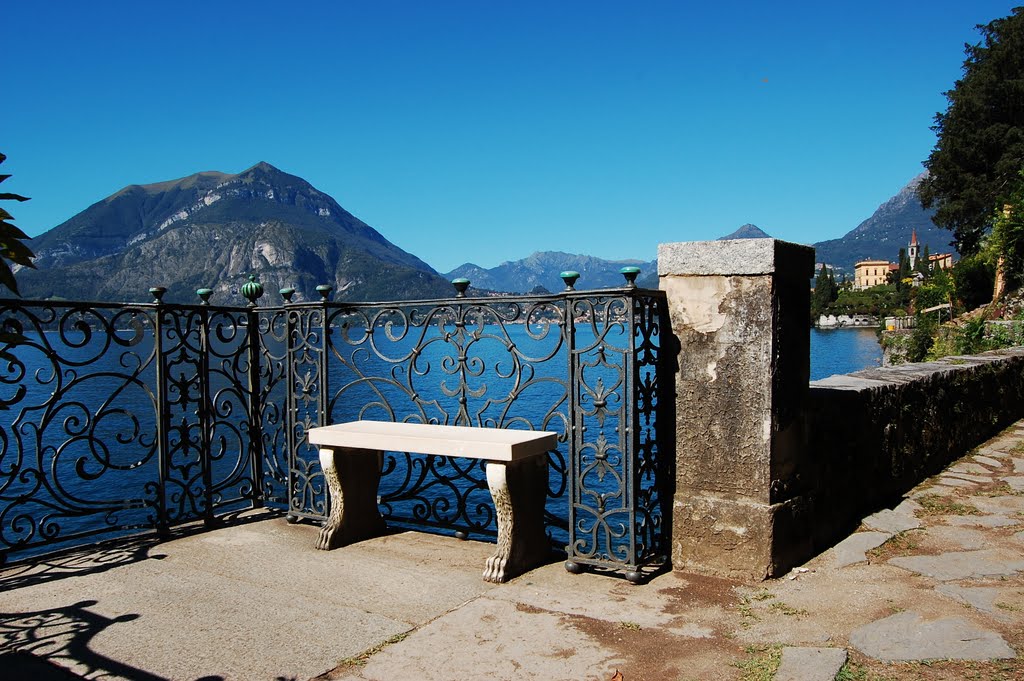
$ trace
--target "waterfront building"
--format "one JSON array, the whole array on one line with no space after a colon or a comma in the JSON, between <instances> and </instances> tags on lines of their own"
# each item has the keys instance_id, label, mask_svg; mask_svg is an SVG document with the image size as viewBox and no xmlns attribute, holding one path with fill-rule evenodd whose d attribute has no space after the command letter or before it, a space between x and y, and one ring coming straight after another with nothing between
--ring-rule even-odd
<instances>
[{"instance_id":1,"label":"waterfront building","mask_svg":"<svg viewBox=\"0 0 1024 681\"><path fill-rule=\"evenodd\" d=\"M887 277L890 270L888 261L884 260L866 260L855 263L854 289L860 290L870 288L874 286L887 283Z\"/></svg>"},{"instance_id":2,"label":"waterfront building","mask_svg":"<svg viewBox=\"0 0 1024 681\"><path fill-rule=\"evenodd\" d=\"M881 260L865 260L855 263L855 270L854 289L860 290L870 288L877 285L888 283L888 273L899 271L899 264ZM954 263L952 253L927 254L929 270L933 272L938 269L951 269ZM923 256L915 230L912 230L912 235L906 251L911 270L915 269L918 259ZM924 276L919 273L914 278L914 286L919 285Z\"/></svg>"}]
</instances>

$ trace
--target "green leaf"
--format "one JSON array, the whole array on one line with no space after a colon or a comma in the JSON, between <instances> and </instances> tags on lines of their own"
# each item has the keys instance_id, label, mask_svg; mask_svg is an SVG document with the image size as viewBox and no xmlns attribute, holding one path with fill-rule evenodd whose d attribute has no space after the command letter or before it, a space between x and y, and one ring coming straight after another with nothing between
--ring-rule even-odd
<instances>
[{"instance_id":1,"label":"green leaf","mask_svg":"<svg viewBox=\"0 0 1024 681\"><path fill-rule=\"evenodd\" d=\"M0 260L0 284L5 286L16 294L20 296L17 286L17 283L9 266L4 262Z\"/></svg>"},{"instance_id":2,"label":"green leaf","mask_svg":"<svg viewBox=\"0 0 1024 681\"><path fill-rule=\"evenodd\" d=\"M7 240L0 238L0 256L26 267L33 267L32 259L34 255L30 249L18 240Z\"/></svg>"},{"instance_id":3,"label":"green leaf","mask_svg":"<svg viewBox=\"0 0 1024 681\"><path fill-rule=\"evenodd\" d=\"M0 238L13 238L23 240L30 240L31 238L13 224L5 221L5 219L0 216ZM1 208L0 213L5 212Z\"/></svg>"}]
</instances>

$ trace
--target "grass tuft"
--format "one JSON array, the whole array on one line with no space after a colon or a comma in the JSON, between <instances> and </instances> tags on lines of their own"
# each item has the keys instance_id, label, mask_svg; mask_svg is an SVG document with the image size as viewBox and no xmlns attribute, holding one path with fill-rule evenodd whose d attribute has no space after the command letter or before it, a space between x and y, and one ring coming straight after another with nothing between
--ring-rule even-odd
<instances>
[{"instance_id":1,"label":"grass tuft","mask_svg":"<svg viewBox=\"0 0 1024 681\"><path fill-rule=\"evenodd\" d=\"M409 635L409 631L391 637L384 641L362 652L357 655L344 658L338 662L338 667L364 666L370 657L391 645L402 641Z\"/></svg>"},{"instance_id":2,"label":"grass tuft","mask_svg":"<svg viewBox=\"0 0 1024 681\"><path fill-rule=\"evenodd\" d=\"M914 513L918 516L955 515L981 515L980 511L972 505L962 503L948 497L936 494L927 494L915 499L921 507Z\"/></svg>"},{"instance_id":3,"label":"grass tuft","mask_svg":"<svg viewBox=\"0 0 1024 681\"><path fill-rule=\"evenodd\" d=\"M742 671L741 681L772 681L778 669L781 659L781 645L771 646L748 646L745 650L749 658L732 664Z\"/></svg>"}]
</instances>

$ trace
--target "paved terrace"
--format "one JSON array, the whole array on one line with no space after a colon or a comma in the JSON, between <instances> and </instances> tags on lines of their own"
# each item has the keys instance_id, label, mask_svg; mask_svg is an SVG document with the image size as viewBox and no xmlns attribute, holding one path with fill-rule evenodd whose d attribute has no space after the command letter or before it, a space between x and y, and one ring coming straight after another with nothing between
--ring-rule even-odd
<instances>
[{"instance_id":1,"label":"paved terrace","mask_svg":"<svg viewBox=\"0 0 1024 681\"><path fill-rule=\"evenodd\" d=\"M844 679L1024 679L1024 425L1022 421L914 490L898 507L874 515L846 540L780 579L752 585L690 574L666 573L639 587L612 577L593 574L571 576L556 562L503 585L487 584L479 578L491 545L417 533L394 534L330 552L315 551L316 527L290 524L270 512L249 513L214 531L187 534L165 542L142 540L109 548L99 547L35 565L12 565L0 571L0 679L445 679L772 679L815 679L832 679L845 663Z\"/></svg>"}]
</instances>

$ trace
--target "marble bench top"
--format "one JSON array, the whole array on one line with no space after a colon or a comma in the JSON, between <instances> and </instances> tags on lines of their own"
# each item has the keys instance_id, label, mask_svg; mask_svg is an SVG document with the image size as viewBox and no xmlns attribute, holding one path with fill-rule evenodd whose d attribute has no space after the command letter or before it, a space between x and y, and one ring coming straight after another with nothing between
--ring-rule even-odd
<instances>
[{"instance_id":1,"label":"marble bench top","mask_svg":"<svg viewBox=\"0 0 1024 681\"><path fill-rule=\"evenodd\" d=\"M311 428L307 434L309 443L323 447L337 447L441 455L509 462L542 454L557 448L557 433L542 431L532 431L425 424L370 421L355 421L327 426Z\"/></svg>"}]
</instances>

